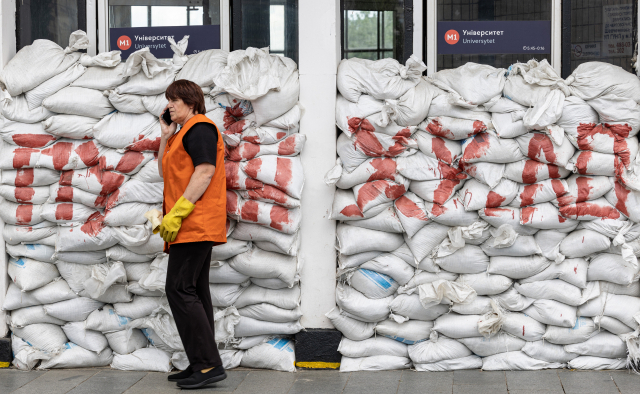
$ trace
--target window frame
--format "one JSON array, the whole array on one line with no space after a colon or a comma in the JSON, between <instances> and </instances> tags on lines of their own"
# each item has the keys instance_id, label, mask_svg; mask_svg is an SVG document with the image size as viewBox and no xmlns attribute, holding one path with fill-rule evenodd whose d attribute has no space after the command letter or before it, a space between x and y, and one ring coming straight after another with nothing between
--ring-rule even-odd
<instances>
[{"instance_id":1,"label":"window frame","mask_svg":"<svg viewBox=\"0 0 640 394\"><path fill-rule=\"evenodd\" d=\"M404 0L404 18L405 24L403 42L403 50L402 57L400 61L404 64L415 51L416 32L415 28L418 28L418 33L421 29L421 23L417 24L415 19L420 19L419 17L421 13L418 10L418 15L414 14L414 0ZM345 51L345 44L346 40L344 16L345 16L345 0L340 0L339 16L340 30L340 59L345 59L345 53L352 52L386 52L390 50L385 50L380 47L380 37L378 33L378 40L377 49L365 50L349 50ZM425 0L415 0L415 3L420 3ZM416 8L420 9L422 4ZM379 22L378 24L378 31L379 29Z\"/></svg>"}]
</instances>

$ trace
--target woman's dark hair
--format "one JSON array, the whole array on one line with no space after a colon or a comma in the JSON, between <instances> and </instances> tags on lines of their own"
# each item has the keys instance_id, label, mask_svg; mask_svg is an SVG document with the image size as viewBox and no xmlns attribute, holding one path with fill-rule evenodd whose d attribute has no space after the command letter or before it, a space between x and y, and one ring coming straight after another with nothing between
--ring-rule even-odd
<instances>
[{"instance_id":1,"label":"woman's dark hair","mask_svg":"<svg viewBox=\"0 0 640 394\"><path fill-rule=\"evenodd\" d=\"M166 98L170 100L180 99L189 107L193 106L194 114L205 114L206 112L203 91L197 84L189 80L181 79L182 80L177 80L170 84L167 89L165 94Z\"/></svg>"}]
</instances>

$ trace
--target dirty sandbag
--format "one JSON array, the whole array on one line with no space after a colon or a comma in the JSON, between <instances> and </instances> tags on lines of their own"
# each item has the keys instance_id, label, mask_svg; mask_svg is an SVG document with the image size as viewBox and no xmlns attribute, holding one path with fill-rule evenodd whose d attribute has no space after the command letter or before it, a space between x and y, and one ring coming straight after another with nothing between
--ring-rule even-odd
<instances>
[{"instance_id":1,"label":"dirty sandbag","mask_svg":"<svg viewBox=\"0 0 640 394\"><path fill-rule=\"evenodd\" d=\"M544 163L556 165L560 167L566 167L575 152L575 148L573 146L563 134L561 145L554 142L547 134L539 133L529 133L515 139L517 142L523 155L525 155L531 159Z\"/></svg>"},{"instance_id":2,"label":"dirty sandbag","mask_svg":"<svg viewBox=\"0 0 640 394\"><path fill-rule=\"evenodd\" d=\"M624 166L620 158L616 155L590 151L576 151L566 167L570 171L578 173L582 175L599 175L611 177L619 175L619 173L623 173L623 177L621 181L626 184L624 177Z\"/></svg>"},{"instance_id":3,"label":"dirty sandbag","mask_svg":"<svg viewBox=\"0 0 640 394\"><path fill-rule=\"evenodd\" d=\"M293 157L283 157L272 155L267 155L240 163L240 167L249 177L282 190L293 198L300 199L304 183L304 175L302 169L302 165L299 156Z\"/></svg>"},{"instance_id":4,"label":"dirty sandbag","mask_svg":"<svg viewBox=\"0 0 640 394\"><path fill-rule=\"evenodd\" d=\"M588 101L588 104L599 114L599 123L606 123L613 127L617 128L618 134L624 138L633 137L640 131L640 119L638 119L637 114L640 109L640 104L633 99L620 97L608 94Z\"/></svg>"},{"instance_id":5,"label":"dirty sandbag","mask_svg":"<svg viewBox=\"0 0 640 394\"><path fill-rule=\"evenodd\" d=\"M565 194L570 191L570 187L565 180L549 179L532 184L522 184L520 185L516 196L509 206L524 207L530 205L553 201L557 198L558 200L562 199Z\"/></svg>"},{"instance_id":6,"label":"dirty sandbag","mask_svg":"<svg viewBox=\"0 0 640 394\"><path fill-rule=\"evenodd\" d=\"M560 208L560 213L563 217L580 220L609 219L617 219L621 217L620 212L604 198L603 197L589 201L566 205Z\"/></svg>"},{"instance_id":7,"label":"dirty sandbag","mask_svg":"<svg viewBox=\"0 0 640 394\"><path fill-rule=\"evenodd\" d=\"M507 207L501 207L499 208L484 208L479 210L478 213L480 218L488 223L495 228L499 228L504 225L509 225L518 235L533 235L539 230L534 228L520 224L521 208ZM507 244L501 241L496 244L496 240L489 240L491 246L497 245L499 248L504 248ZM483 239L487 241L488 237ZM503 232L503 236L507 234Z\"/></svg>"},{"instance_id":8,"label":"dirty sandbag","mask_svg":"<svg viewBox=\"0 0 640 394\"><path fill-rule=\"evenodd\" d=\"M10 245L6 245L6 250L9 255L15 258L24 257L44 262L52 262L55 260L54 256L55 250L53 246L44 244L45 240L42 240L38 243L32 244Z\"/></svg>"},{"instance_id":9,"label":"dirty sandbag","mask_svg":"<svg viewBox=\"0 0 640 394\"><path fill-rule=\"evenodd\" d=\"M564 99L562 114L556 123L559 126L563 129L568 139L577 147L578 129L581 124L595 124L599 122L599 118L597 112L588 104L583 100L576 96L569 96Z\"/></svg>"},{"instance_id":10,"label":"dirty sandbag","mask_svg":"<svg viewBox=\"0 0 640 394\"><path fill-rule=\"evenodd\" d=\"M446 204L465 183L465 180L456 179L454 180L445 179L443 180L417 181L411 182L409 190L414 193L419 197L427 201L442 205Z\"/></svg>"},{"instance_id":11,"label":"dirty sandbag","mask_svg":"<svg viewBox=\"0 0 640 394\"><path fill-rule=\"evenodd\" d=\"M362 95L358 101L354 103L344 98L342 95L338 94L336 101L336 125L349 137L356 131L362 128L374 132L377 127L386 126L387 122L382 118L388 118L387 114L380 118L378 123L371 123L367 118L383 111L384 102L376 99L368 95Z\"/></svg>"},{"instance_id":12,"label":"dirty sandbag","mask_svg":"<svg viewBox=\"0 0 640 394\"><path fill-rule=\"evenodd\" d=\"M438 71L428 78L433 84L449 93L449 101L463 107L470 108L483 104L495 97L501 95L506 81L506 69L498 69L488 65L477 64L472 62L468 62L462 66L454 69Z\"/></svg>"},{"instance_id":13,"label":"dirty sandbag","mask_svg":"<svg viewBox=\"0 0 640 394\"><path fill-rule=\"evenodd\" d=\"M76 204L66 204L71 206L80 205L85 205L85 209L78 208L76 215L90 207L96 209L104 208L106 201L105 196L98 195L76 188L69 186L62 186L58 183L54 183L49 188L49 197L47 201L50 208L53 208L54 212L60 209L60 213L69 208L56 208L63 204L55 204L57 203L78 203ZM59 214L57 221L63 221L65 216L69 215Z\"/></svg>"},{"instance_id":14,"label":"dirty sandbag","mask_svg":"<svg viewBox=\"0 0 640 394\"><path fill-rule=\"evenodd\" d=\"M462 153L461 145L449 139L439 137L431 133L420 130L413 135L417 142L418 146L422 153L442 161L447 164L451 165L458 160Z\"/></svg>"},{"instance_id":15,"label":"dirty sandbag","mask_svg":"<svg viewBox=\"0 0 640 394\"><path fill-rule=\"evenodd\" d=\"M597 124L581 124L577 129L578 134L575 143L579 149L618 155L625 167L630 168L632 160L635 160L638 152L638 142L636 138L626 138L619 135L616 131L616 126L605 123Z\"/></svg>"},{"instance_id":16,"label":"dirty sandbag","mask_svg":"<svg viewBox=\"0 0 640 394\"><path fill-rule=\"evenodd\" d=\"M51 222L62 224L79 223L83 223L89 219L93 215L99 212L98 211L82 204L68 203L61 203L57 204L44 204L42 207L42 218Z\"/></svg>"},{"instance_id":17,"label":"dirty sandbag","mask_svg":"<svg viewBox=\"0 0 640 394\"><path fill-rule=\"evenodd\" d=\"M612 187L615 181L609 180L612 179L604 176L585 176L578 174L572 174L566 181L567 187L568 185L567 192L564 196L558 196L557 200L559 205L562 206L582 202L589 200L595 200L605 195Z\"/></svg>"},{"instance_id":18,"label":"dirty sandbag","mask_svg":"<svg viewBox=\"0 0 640 394\"><path fill-rule=\"evenodd\" d=\"M522 136L515 139L500 139L492 132L483 132L476 135L463 141L463 154L460 160L463 163L487 162L500 163L508 163L520 161L525 158L518 146L517 140L526 136Z\"/></svg>"},{"instance_id":19,"label":"dirty sandbag","mask_svg":"<svg viewBox=\"0 0 640 394\"><path fill-rule=\"evenodd\" d=\"M13 334L11 336L11 345L14 359L13 359L12 363L18 370L28 371L34 368L40 361L49 359L51 356L44 352L36 349L20 338Z\"/></svg>"},{"instance_id":20,"label":"dirty sandbag","mask_svg":"<svg viewBox=\"0 0 640 394\"><path fill-rule=\"evenodd\" d=\"M479 162L475 163L460 163L460 168L463 169L465 173L477 180L491 187L495 187L502 180L505 170L505 164L485 162Z\"/></svg>"},{"instance_id":21,"label":"dirty sandbag","mask_svg":"<svg viewBox=\"0 0 640 394\"><path fill-rule=\"evenodd\" d=\"M32 124L22 123L6 120L4 123L0 132L0 137L9 144L16 145L28 148L42 148L50 145L56 141L59 137L51 135L45 132L42 123L36 123Z\"/></svg>"},{"instance_id":22,"label":"dirty sandbag","mask_svg":"<svg viewBox=\"0 0 640 394\"><path fill-rule=\"evenodd\" d=\"M0 218L6 223L13 225L35 225L44 221L44 218L40 217L43 210L43 205L20 204L4 200L0 202Z\"/></svg>"},{"instance_id":23,"label":"dirty sandbag","mask_svg":"<svg viewBox=\"0 0 640 394\"><path fill-rule=\"evenodd\" d=\"M526 159L506 164L504 171L504 177L520 183L531 184L548 179L556 179L565 178L572 172L562 167L559 167L555 165L542 163L536 160Z\"/></svg>"},{"instance_id":24,"label":"dirty sandbag","mask_svg":"<svg viewBox=\"0 0 640 394\"><path fill-rule=\"evenodd\" d=\"M567 218L567 217L560 208L560 210L550 202L546 202L521 208L521 214L520 223L532 227L544 230L553 229L569 232L576 228L579 223L575 220Z\"/></svg>"},{"instance_id":25,"label":"dirty sandbag","mask_svg":"<svg viewBox=\"0 0 640 394\"><path fill-rule=\"evenodd\" d=\"M385 59L374 61L359 58L343 59L338 66L337 86L340 93L351 102L357 103L362 94L367 94L379 100L390 99L397 99L419 83L426 66L413 54L407 61L405 66L401 65L396 59Z\"/></svg>"},{"instance_id":26,"label":"dirty sandbag","mask_svg":"<svg viewBox=\"0 0 640 394\"><path fill-rule=\"evenodd\" d=\"M115 109L101 91L86 88L69 86L62 89L44 100L42 104L45 108L53 112L63 114L86 116L96 118L101 118L112 112Z\"/></svg>"},{"instance_id":27,"label":"dirty sandbag","mask_svg":"<svg viewBox=\"0 0 640 394\"><path fill-rule=\"evenodd\" d=\"M444 116L440 116L436 117L429 117L419 125L419 130L425 130L432 135L452 140L464 140L488 129L486 122L481 120L473 120L456 118Z\"/></svg>"},{"instance_id":28,"label":"dirty sandbag","mask_svg":"<svg viewBox=\"0 0 640 394\"><path fill-rule=\"evenodd\" d=\"M518 184L508 179L504 179L496 186L492 188L474 179L471 179L465 183L460 193L463 199L465 210L470 211L476 211L483 208L495 208L501 206L510 204L515 197L518 191Z\"/></svg>"},{"instance_id":29,"label":"dirty sandbag","mask_svg":"<svg viewBox=\"0 0 640 394\"><path fill-rule=\"evenodd\" d=\"M51 78L67 69L79 60L81 53L76 51L90 47L89 39L84 31L78 30L71 33L69 40L69 46L63 50L60 46L51 41L40 39L21 49L4 68L0 75L0 81L7 89L11 96L17 96L36 87Z\"/></svg>"},{"instance_id":30,"label":"dirty sandbag","mask_svg":"<svg viewBox=\"0 0 640 394\"><path fill-rule=\"evenodd\" d=\"M292 134L292 135L280 141L273 144L264 145L251 143L246 141L240 142L238 146L234 147L228 149L228 154L227 159L234 161L246 161L264 155L293 156L298 155L303 149L306 139L306 135L300 134Z\"/></svg>"}]
</instances>

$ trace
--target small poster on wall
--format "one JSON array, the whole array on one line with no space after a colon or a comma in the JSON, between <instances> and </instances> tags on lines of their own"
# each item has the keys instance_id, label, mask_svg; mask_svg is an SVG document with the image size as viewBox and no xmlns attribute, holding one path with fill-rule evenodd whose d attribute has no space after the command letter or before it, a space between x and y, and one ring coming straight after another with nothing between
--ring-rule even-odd
<instances>
[{"instance_id":1,"label":"small poster on wall","mask_svg":"<svg viewBox=\"0 0 640 394\"><path fill-rule=\"evenodd\" d=\"M551 21L474 21L454 22L438 22L438 33L437 50L438 54L544 54L551 53Z\"/></svg>"},{"instance_id":2,"label":"small poster on wall","mask_svg":"<svg viewBox=\"0 0 640 394\"><path fill-rule=\"evenodd\" d=\"M613 5L607 5L603 6L603 52L603 56L612 57L628 57L632 56L632 41L633 19L633 6L630 2L629 4Z\"/></svg>"},{"instance_id":3,"label":"small poster on wall","mask_svg":"<svg viewBox=\"0 0 640 394\"><path fill-rule=\"evenodd\" d=\"M126 60L132 52L145 48L149 48L152 54L158 58L172 58L174 54L167 38L172 37L176 42L182 39L185 35L189 35L188 46L185 55L195 54L208 49L220 49L220 25L203 25L201 26L138 27L132 28L112 28L109 30L110 40L110 50L121 50L121 59Z\"/></svg>"}]
</instances>

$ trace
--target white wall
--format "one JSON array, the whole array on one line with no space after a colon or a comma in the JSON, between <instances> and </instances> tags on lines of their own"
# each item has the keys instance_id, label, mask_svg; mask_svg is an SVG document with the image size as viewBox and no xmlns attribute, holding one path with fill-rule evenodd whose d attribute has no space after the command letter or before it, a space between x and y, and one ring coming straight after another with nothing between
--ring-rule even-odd
<instances>
[{"instance_id":1,"label":"white wall","mask_svg":"<svg viewBox=\"0 0 640 394\"><path fill-rule=\"evenodd\" d=\"M1 70L15 54L16 43L15 30L15 0L2 0L0 7L0 68ZM5 250L5 243L0 235L0 308L4 301L6 290L8 285L7 264L7 256ZM0 338L5 337L8 332L8 328L6 324L5 313L0 310ZM4 222L0 218L0 229L4 228Z\"/></svg>"},{"instance_id":2,"label":"white wall","mask_svg":"<svg viewBox=\"0 0 640 394\"><path fill-rule=\"evenodd\" d=\"M301 275L301 306L303 314L301 324L307 328L333 328L332 323L323 315L335 306L336 265L335 236L335 222L328 219L335 187L325 185L323 179L326 172L335 164L336 150L335 102L336 98L336 73L340 55L340 0L330 0L316 1L306 0L299 2L299 41L300 101L304 109L299 131L307 136L307 141L301 157L305 175L305 184L302 197L302 223L300 232L301 242L300 256L303 264Z\"/></svg>"}]
</instances>

